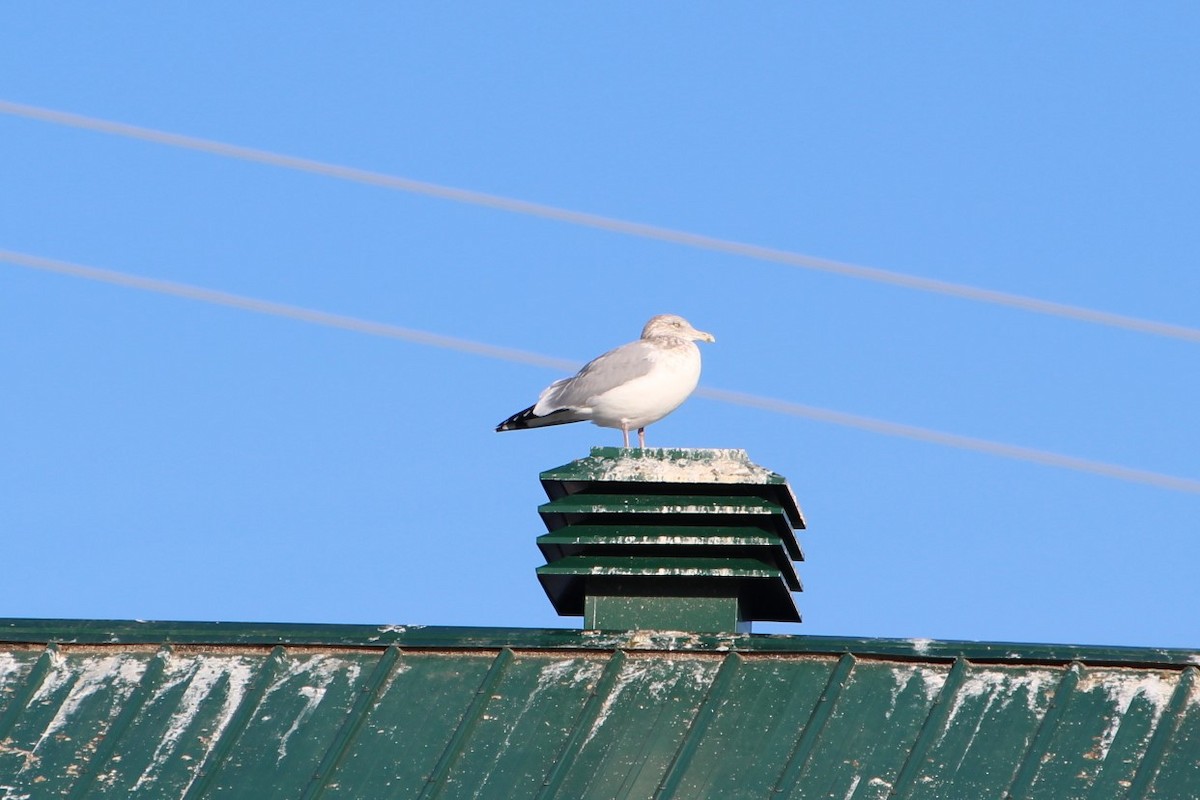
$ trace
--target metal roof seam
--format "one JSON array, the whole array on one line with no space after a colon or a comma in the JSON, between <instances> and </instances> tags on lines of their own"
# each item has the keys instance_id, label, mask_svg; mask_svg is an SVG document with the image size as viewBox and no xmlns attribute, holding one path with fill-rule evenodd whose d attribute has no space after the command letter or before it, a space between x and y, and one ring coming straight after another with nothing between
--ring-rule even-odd
<instances>
[{"instance_id":1,"label":"metal roof seam","mask_svg":"<svg viewBox=\"0 0 1200 800\"><path fill-rule=\"evenodd\" d=\"M156 654L138 680L138 684L122 706L116 717L103 733L101 742L93 753L86 769L82 770L83 776L75 785L68 797L73 800L86 797L95 781L102 775L106 766L114 756L122 738L132 722L161 683L170 654L170 647L162 647Z\"/></svg>"},{"instance_id":2,"label":"metal roof seam","mask_svg":"<svg viewBox=\"0 0 1200 800\"><path fill-rule=\"evenodd\" d=\"M24 689L11 698L9 705L0 716L0 742L6 741L11 731L18 719L42 685L53 666L58 650L57 645L51 644L45 646L42 654L38 659L24 682Z\"/></svg>"},{"instance_id":3,"label":"metal roof seam","mask_svg":"<svg viewBox=\"0 0 1200 800\"><path fill-rule=\"evenodd\" d=\"M1091 677L1085 672L1082 681L1101 690L1111 704L1111 716L1104 732L1093 740L1097 743L1083 756L1088 759L1095 758L1099 762L1087 794L1088 800L1105 800L1123 795L1127 797L1136 796L1129 792L1137 775L1129 773L1129 765L1136 761L1139 771L1147 766L1148 747L1158 741L1163 745L1171 730L1170 708L1173 702L1184 703L1190 693L1182 684L1186 683L1186 673L1181 673L1171 689L1169 697L1164 700L1161 691L1165 683L1162 676L1144 670L1131 685L1129 673L1106 670Z\"/></svg>"},{"instance_id":4,"label":"metal roof seam","mask_svg":"<svg viewBox=\"0 0 1200 800\"><path fill-rule=\"evenodd\" d=\"M609 660L572 725L571 730L550 771L543 780L543 787L537 796L538 800L545 800L555 796L562 784L568 772L586 741L584 730L594 728L606 700L610 696L618 678L628 660L624 650L616 650Z\"/></svg>"},{"instance_id":5,"label":"metal roof seam","mask_svg":"<svg viewBox=\"0 0 1200 800\"><path fill-rule=\"evenodd\" d=\"M1193 666L1184 670L1168 704L1163 713L1145 751L1141 762L1130 786L1128 796L1132 798L1149 797L1150 789L1160 770L1162 762L1168 750L1167 745L1177 732L1182 722L1188 702L1196 685L1200 670Z\"/></svg>"},{"instance_id":6,"label":"metal roof seam","mask_svg":"<svg viewBox=\"0 0 1200 800\"><path fill-rule=\"evenodd\" d=\"M345 720L323 755L310 781L301 796L301 800L316 800L324 793L329 781L336 772L353 745L358 732L366 720L368 713L400 659L401 650L393 644L381 654L371 674L360 689L357 697L346 713Z\"/></svg>"},{"instance_id":7,"label":"metal roof seam","mask_svg":"<svg viewBox=\"0 0 1200 800\"><path fill-rule=\"evenodd\" d=\"M917 784L917 777L923 768L926 755L934 740L944 734L949 721L953 705L951 701L962 686L966 678L968 663L966 659L960 657L956 659L930 710L912 747L893 785L890 796L900 798L911 796Z\"/></svg>"},{"instance_id":8,"label":"metal roof seam","mask_svg":"<svg viewBox=\"0 0 1200 800\"><path fill-rule=\"evenodd\" d=\"M832 714L842 692L851 681L857 659L852 653L845 653L840 657L819 697L776 782L774 792L789 797L798 784L808 764L812 753L828 720Z\"/></svg>"},{"instance_id":9,"label":"metal roof seam","mask_svg":"<svg viewBox=\"0 0 1200 800\"><path fill-rule=\"evenodd\" d=\"M276 646L268 657L250 689L242 698L229 721L202 763L197 765L194 774L194 779L188 787L181 800L195 800L208 794L209 788L228 761L228 756L236 742L243 733L283 664L286 654L284 647Z\"/></svg>"},{"instance_id":10,"label":"metal roof seam","mask_svg":"<svg viewBox=\"0 0 1200 800\"><path fill-rule=\"evenodd\" d=\"M447 777L485 711L490 700L493 689L515 658L513 650L505 646L496 657L480 685L475 691L475 695L451 738L444 748L419 795L421 799L437 797L444 788Z\"/></svg>"},{"instance_id":11,"label":"metal roof seam","mask_svg":"<svg viewBox=\"0 0 1200 800\"><path fill-rule=\"evenodd\" d=\"M1064 670L1064 674L1050 699L1048 707L1003 797L1021 798L1028 796L1031 791L1044 757L1048 751L1066 708L1077 686L1084 667L1078 662L1073 662Z\"/></svg>"},{"instance_id":12,"label":"metal roof seam","mask_svg":"<svg viewBox=\"0 0 1200 800\"><path fill-rule=\"evenodd\" d=\"M740 668L745 662L738 653L729 653L722 661L716 675L707 688L705 695L696 714L693 718L686 734L672 758L653 796L657 798L674 796L684 775L690 765L693 756L711 724L718 707L724 701L730 685L735 680Z\"/></svg>"}]
</instances>

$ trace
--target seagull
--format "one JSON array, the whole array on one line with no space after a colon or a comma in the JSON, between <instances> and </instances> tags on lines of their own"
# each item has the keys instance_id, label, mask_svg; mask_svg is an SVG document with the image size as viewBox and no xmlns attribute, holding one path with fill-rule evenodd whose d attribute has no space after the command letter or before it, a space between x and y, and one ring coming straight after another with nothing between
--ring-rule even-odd
<instances>
[{"instance_id":1,"label":"seagull","mask_svg":"<svg viewBox=\"0 0 1200 800\"><path fill-rule=\"evenodd\" d=\"M590 361L574 376L556 381L544 390L535 404L505 420L496 428L496 432L588 421L602 427L618 428L622 431L625 449L630 447L629 431L637 429L639 448L645 448L645 428L669 414L684 402L697 385L701 370L701 355L694 341L716 342L713 335L696 329L681 316L667 314L653 317L645 325L639 340L620 346Z\"/></svg>"}]
</instances>

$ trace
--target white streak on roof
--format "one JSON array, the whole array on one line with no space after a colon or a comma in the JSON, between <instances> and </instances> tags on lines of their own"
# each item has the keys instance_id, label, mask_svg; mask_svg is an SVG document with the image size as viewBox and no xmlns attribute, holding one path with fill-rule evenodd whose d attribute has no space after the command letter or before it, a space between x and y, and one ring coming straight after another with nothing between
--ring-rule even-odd
<instances>
[{"instance_id":1,"label":"white streak on roof","mask_svg":"<svg viewBox=\"0 0 1200 800\"><path fill-rule=\"evenodd\" d=\"M548 689L565 684L576 686L585 683L591 683L598 679L603 670L603 662L587 659L572 658L563 660L556 660L544 665L539 672L537 681L522 707L511 719L509 727L502 744L497 750L497 754L509 752L512 738L519 726L519 722L527 715L532 708L536 708L541 694Z\"/></svg>"},{"instance_id":2,"label":"white streak on roof","mask_svg":"<svg viewBox=\"0 0 1200 800\"><path fill-rule=\"evenodd\" d=\"M618 699L632 685L640 685L650 696L651 702L660 703L669 697L671 690L683 680L690 679L694 687L702 690L711 683L716 666L714 662L696 661L686 662L669 659L645 659L627 663L603 702L581 747L585 747L605 723Z\"/></svg>"},{"instance_id":3,"label":"white streak on roof","mask_svg":"<svg viewBox=\"0 0 1200 800\"><path fill-rule=\"evenodd\" d=\"M1151 672L1143 670L1113 668L1089 670L1079 682L1077 690L1081 692L1103 691L1112 705L1108 724L1101 734L1092 753L1101 761L1105 759L1134 700L1139 696L1144 697L1149 703L1152 716L1152 723L1145 735L1149 736L1156 727L1177 686L1179 673Z\"/></svg>"},{"instance_id":4,"label":"white streak on roof","mask_svg":"<svg viewBox=\"0 0 1200 800\"><path fill-rule=\"evenodd\" d=\"M1044 714L1049 702L1045 688L1047 684L1057 684L1062 675L1062 670L1046 668L1034 668L1019 671L1011 669L980 669L972 673L957 690L953 699L946 726L942 733L942 738L953 729L956 720L968 701L986 697L982 708L973 711L974 723L955 770L962 764L994 707L1006 708L1022 695L1027 712L1036 719Z\"/></svg>"},{"instance_id":5,"label":"white streak on roof","mask_svg":"<svg viewBox=\"0 0 1200 800\"><path fill-rule=\"evenodd\" d=\"M932 704L942 688L947 678L949 672L944 668L902 664L890 665L889 672L894 682L892 690L889 710L887 715L889 719L896 708L900 696L916 678L920 682L926 704Z\"/></svg>"},{"instance_id":6,"label":"white streak on roof","mask_svg":"<svg viewBox=\"0 0 1200 800\"><path fill-rule=\"evenodd\" d=\"M391 689L394 683L398 678L412 669L412 665L399 660L395 665L387 676L377 693L376 703L378 704L388 693Z\"/></svg>"},{"instance_id":7,"label":"white streak on roof","mask_svg":"<svg viewBox=\"0 0 1200 800\"><path fill-rule=\"evenodd\" d=\"M72 677L72 672L68 667L66 659L59 651L51 649L46 652L49 656L50 666L49 670L28 704L31 706L49 702L48 698L60 689Z\"/></svg>"},{"instance_id":8,"label":"white streak on roof","mask_svg":"<svg viewBox=\"0 0 1200 800\"><path fill-rule=\"evenodd\" d=\"M1062 679L1063 671L1053 668L1030 668L1021 670L1013 669L979 669L965 680L956 693L950 715L951 722L966 701L986 694L1005 707L1023 694L1026 707L1031 714L1041 714L1047 709L1048 701L1044 687L1048 684L1056 684Z\"/></svg>"},{"instance_id":9,"label":"white streak on roof","mask_svg":"<svg viewBox=\"0 0 1200 800\"><path fill-rule=\"evenodd\" d=\"M357 663L324 655L317 655L306 659L297 659L280 675L273 681L267 692L267 696L274 694L289 681L299 676L305 676L309 679L297 691L304 700L303 706L281 738L277 750L277 765L286 757L288 744L291 738L319 705L324 698L328 688L338 675L344 675L345 679L352 685L357 682L361 669Z\"/></svg>"},{"instance_id":10,"label":"white streak on roof","mask_svg":"<svg viewBox=\"0 0 1200 800\"><path fill-rule=\"evenodd\" d=\"M933 640L926 638L913 638L908 640L913 649L914 652L920 655L926 655L928 652Z\"/></svg>"},{"instance_id":11,"label":"white streak on roof","mask_svg":"<svg viewBox=\"0 0 1200 800\"><path fill-rule=\"evenodd\" d=\"M630 632L624 646L633 649L645 649L673 651L679 649L688 649L700 646L701 641L700 636L693 632L686 631L650 630L639 630ZM614 645L615 648L622 645Z\"/></svg>"},{"instance_id":12,"label":"white streak on roof","mask_svg":"<svg viewBox=\"0 0 1200 800\"><path fill-rule=\"evenodd\" d=\"M634 681L644 677L648 668L647 662L642 662L635 665L626 664L614 684L605 697L589 731L582 744L580 749L584 748L592 739L607 720L615 704L627 687Z\"/></svg>"},{"instance_id":13,"label":"white streak on roof","mask_svg":"<svg viewBox=\"0 0 1200 800\"><path fill-rule=\"evenodd\" d=\"M534 695L551 686L569 683L573 686L598 680L603 670L603 662L592 659L571 658L553 661L544 666L539 673L538 680L534 690Z\"/></svg>"},{"instance_id":14,"label":"white streak on roof","mask_svg":"<svg viewBox=\"0 0 1200 800\"><path fill-rule=\"evenodd\" d=\"M305 705L282 736L277 749L277 766L286 757L288 743L292 735L296 733L300 726L321 702L326 694L327 684L314 686L302 686L298 692L307 699Z\"/></svg>"},{"instance_id":15,"label":"white streak on roof","mask_svg":"<svg viewBox=\"0 0 1200 800\"><path fill-rule=\"evenodd\" d=\"M32 663L19 661L10 653L5 652L0 654L0 692L4 691L5 687L11 683L15 682L18 677L22 677L20 673L26 673L32 669Z\"/></svg>"},{"instance_id":16,"label":"white streak on roof","mask_svg":"<svg viewBox=\"0 0 1200 800\"><path fill-rule=\"evenodd\" d=\"M189 729L222 678L227 678L226 696L210 735L199 737L211 746L216 744L240 705L259 662L245 657L203 656L184 658L169 656L165 669L165 679L150 702L151 706L160 701L170 691L186 680L187 685L151 757L150 762L134 784L134 790L146 783L156 780L161 769L174 753L184 732ZM194 782L203 759L192 765L193 772L188 787Z\"/></svg>"},{"instance_id":17,"label":"white streak on roof","mask_svg":"<svg viewBox=\"0 0 1200 800\"><path fill-rule=\"evenodd\" d=\"M256 667L261 669L261 662L242 657L232 659L217 657L201 657L202 665L201 669L207 668L222 671L228 676L226 697L218 717L207 740L210 744L210 750L221 738L243 701L248 687L254 676ZM201 766L207 759L207 752L206 758L197 763L188 782L180 796L186 796L191 786L200 774Z\"/></svg>"},{"instance_id":18,"label":"white streak on roof","mask_svg":"<svg viewBox=\"0 0 1200 800\"><path fill-rule=\"evenodd\" d=\"M74 662L55 653L52 669L32 700L31 705L50 702L48 698L66 683L74 679L69 691L33 747L30 753L35 753L48 738L64 727L87 699L101 689L111 684L112 693L111 704L118 708L135 689L147 665L144 659L127 654L85 658Z\"/></svg>"}]
</instances>

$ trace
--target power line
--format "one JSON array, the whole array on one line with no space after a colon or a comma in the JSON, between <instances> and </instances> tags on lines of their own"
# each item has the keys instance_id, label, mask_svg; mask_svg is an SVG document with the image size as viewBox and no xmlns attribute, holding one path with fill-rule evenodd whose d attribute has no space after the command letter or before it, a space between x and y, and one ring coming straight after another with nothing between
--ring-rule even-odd
<instances>
[{"instance_id":1,"label":"power line","mask_svg":"<svg viewBox=\"0 0 1200 800\"><path fill-rule=\"evenodd\" d=\"M579 363L522 350L497 346L408 328L253 298L191 285L65 262L12 251L0 250L0 260L19 266L68 275L85 279L259 313L289 318L304 322L390 338L507 361L567 371L578 369Z\"/></svg>"},{"instance_id":2,"label":"power line","mask_svg":"<svg viewBox=\"0 0 1200 800\"><path fill-rule=\"evenodd\" d=\"M579 362L383 323L249 297L187 284L151 278L0 249L0 260L14 265L264 314L272 315L376 336L380 336L512 362L571 372L578 368ZM898 423L751 394L701 387L696 394L718 401L871 432L1092 474L1128 482L1144 484L1174 491L1200 494L1200 480L1144 470L1015 445Z\"/></svg>"},{"instance_id":3,"label":"power line","mask_svg":"<svg viewBox=\"0 0 1200 800\"><path fill-rule=\"evenodd\" d=\"M990 289L816 257L783 250L474 191L313 160L45 108L0 100L0 113L233 158L457 202L475 205L648 239L897 286L1041 314L1148 334L1200 343L1200 328L1156 321Z\"/></svg>"},{"instance_id":4,"label":"power line","mask_svg":"<svg viewBox=\"0 0 1200 800\"><path fill-rule=\"evenodd\" d=\"M1001 457L1098 475L1128 482L1141 483L1182 492L1200 493L1200 480L1190 479L1016 445L946 432L770 398L722 390L701 388L695 393L716 400L778 413L788 414L826 423L855 428L885 435L899 437Z\"/></svg>"}]
</instances>

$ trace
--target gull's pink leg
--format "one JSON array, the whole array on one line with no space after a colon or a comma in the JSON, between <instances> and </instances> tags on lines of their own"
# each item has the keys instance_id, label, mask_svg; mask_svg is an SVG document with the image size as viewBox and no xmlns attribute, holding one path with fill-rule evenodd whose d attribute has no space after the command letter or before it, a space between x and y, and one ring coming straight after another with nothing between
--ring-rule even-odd
<instances>
[{"instance_id":1,"label":"gull's pink leg","mask_svg":"<svg viewBox=\"0 0 1200 800\"><path fill-rule=\"evenodd\" d=\"M638 434L639 448L644 449L646 445L645 442L645 427L641 427L637 430Z\"/></svg>"},{"instance_id":2,"label":"gull's pink leg","mask_svg":"<svg viewBox=\"0 0 1200 800\"><path fill-rule=\"evenodd\" d=\"M630 448L629 431L628 426L622 423L623 442L623 446L626 450Z\"/></svg>"}]
</instances>

